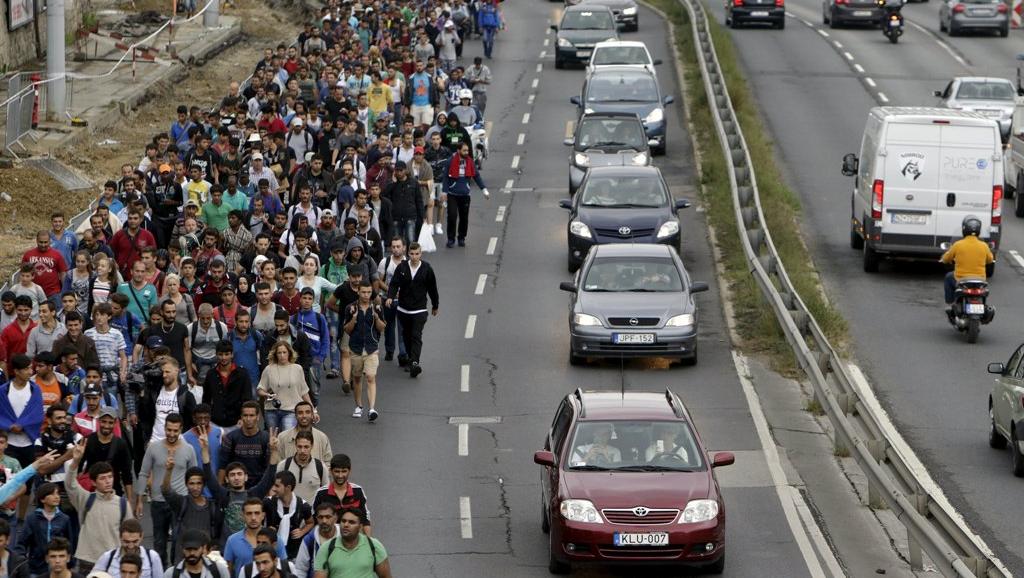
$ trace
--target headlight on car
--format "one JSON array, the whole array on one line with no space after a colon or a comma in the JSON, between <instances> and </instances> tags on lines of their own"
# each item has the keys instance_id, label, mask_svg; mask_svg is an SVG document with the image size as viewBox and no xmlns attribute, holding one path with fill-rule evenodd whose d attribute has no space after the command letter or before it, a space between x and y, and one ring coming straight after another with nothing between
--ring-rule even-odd
<instances>
[{"instance_id":1,"label":"headlight on car","mask_svg":"<svg viewBox=\"0 0 1024 578\"><path fill-rule=\"evenodd\" d=\"M564 48L571 48L574 46L571 42L564 38L558 38L557 43L558 46Z\"/></svg>"},{"instance_id":2,"label":"headlight on car","mask_svg":"<svg viewBox=\"0 0 1024 578\"><path fill-rule=\"evenodd\" d=\"M679 519L679 524L705 522L716 518L719 512L719 505L717 501L713 500L701 499L703 500L691 500L683 511Z\"/></svg>"},{"instance_id":3,"label":"headlight on car","mask_svg":"<svg viewBox=\"0 0 1024 578\"><path fill-rule=\"evenodd\" d=\"M685 327L694 325L695 321L695 318L693 314L682 314L671 317L666 323L666 327Z\"/></svg>"},{"instance_id":4,"label":"headlight on car","mask_svg":"<svg viewBox=\"0 0 1024 578\"><path fill-rule=\"evenodd\" d=\"M659 229L657 234L657 238L660 239L668 237L677 234L679 231L679 224L677 220L672 220L664 223Z\"/></svg>"},{"instance_id":5,"label":"headlight on car","mask_svg":"<svg viewBox=\"0 0 1024 578\"><path fill-rule=\"evenodd\" d=\"M644 122L649 123L654 123L661 122L664 117L663 111L661 107L658 107L653 110L645 117Z\"/></svg>"},{"instance_id":6,"label":"headlight on car","mask_svg":"<svg viewBox=\"0 0 1024 578\"><path fill-rule=\"evenodd\" d=\"M622 14L630 16L635 15L637 12L637 7L635 6L631 6L633 7L628 7L622 10Z\"/></svg>"},{"instance_id":7,"label":"headlight on car","mask_svg":"<svg viewBox=\"0 0 1024 578\"><path fill-rule=\"evenodd\" d=\"M644 166L648 163L648 158L646 153L639 153L634 155L631 159L633 165L640 166Z\"/></svg>"},{"instance_id":8,"label":"headlight on car","mask_svg":"<svg viewBox=\"0 0 1024 578\"><path fill-rule=\"evenodd\" d=\"M600 515L590 500L567 499L562 501L560 507L561 514L566 520L578 522L591 523L602 523Z\"/></svg>"},{"instance_id":9,"label":"headlight on car","mask_svg":"<svg viewBox=\"0 0 1024 578\"><path fill-rule=\"evenodd\" d=\"M573 317L574 324L578 326L595 327L602 326L601 320L592 315L581 313L576 313Z\"/></svg>"},{"instance_id":10,"label":"headlight on car","mask_svg":"<svg viewBox=\"0 0 1024 578\"><path fill-rule=\"evenodd\" d=\"M587 225L577 220L575 220L570 223L569 231L574 235L587 239L591 239L592 237L591 231Z\"/></svg>"},{"instance_id":11,"label":"headlight on car","mask_svg":"<svg viewBox=\"0 0 1024 578\"><path fill-rule=\"evenodd\" d=\"M589 156L584 153L576 153L574 156L574 161L577 166L584 167L590 167L590 161Z\"/></svg>"}]
</instances>

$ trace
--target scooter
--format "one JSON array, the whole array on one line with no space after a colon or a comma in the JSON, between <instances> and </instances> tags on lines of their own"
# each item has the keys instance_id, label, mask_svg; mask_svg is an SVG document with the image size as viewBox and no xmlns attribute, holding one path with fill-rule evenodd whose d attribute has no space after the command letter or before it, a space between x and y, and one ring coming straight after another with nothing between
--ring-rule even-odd
<instances>
[{"instance_id":1,"label":"scooter","mask_svg":"<svg viewBox=\"0 0 1024 578\"><path fill-rule=\"evenodd\" d=\"M878 0L878 5L883 8L883 14L881 26L883 34L894 44L898 43L899 37L902 36L904 28L904 18L901 13L902 0L895 0L888 2L885 0Z\"/></svg>"},{"instance_id":2,"label":"scooter","mask_svg":"<svg viewBox=\"0 0 1024 578\"><path fill-rule=\"evenodd\" d=\"M482 122L472 125L471 131L469 129L470 138L472 146L474 162L478 171L482 169L483 161L487 158L489 149L489 138Z\"/></svg>"},{"instance_id":3,"label":"scooter","mask_svg":"<svg viewBox=\"0 0 1024 578\"><path fill-rule=\"evenodd\" d=\"M988 324L994 319L995 311L994 307L987 304L987 298L989 294L989 286L987 281L983 279L964 278L957 283L951 308L947 310L948 320L959 332L965 332L968 343L976 343L980 332L980 326ZM949 243L942 243L943 250L948 250Z\"/></svg>"}]
</instances>

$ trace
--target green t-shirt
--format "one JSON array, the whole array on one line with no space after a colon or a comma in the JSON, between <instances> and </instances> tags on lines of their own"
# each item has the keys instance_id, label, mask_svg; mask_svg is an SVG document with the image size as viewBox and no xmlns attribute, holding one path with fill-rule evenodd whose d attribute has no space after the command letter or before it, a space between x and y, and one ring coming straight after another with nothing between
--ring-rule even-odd
<instances>
[{"instance_id":1,"label":"green t-shirt","mask_svg":"<svg viewBox=\"0 0 1024 578\"><path fill-rule=\"evenodd\" d=\"M374 569L374 553L377 565L387 559L388 555L382 543L375 538L369 538L360 532L358 545L350 551L344 547L340 537L334 538L335 546L332 553L331 542L323 544L319 549L314 562L314 570L328 572L328 578L377 578ZM374 543L371 551L370 540ZM329 565L327 559L330 552L330 558Z\"/></svg>"},{"instance_id":2,"label":"green t-shirt","mask_svg":"<svg viewBox=\"0 0 1024 578\"><path fill-rule=\"evenodd\" d=\"M220 205L214 205L212 201L208 201L203 205L202 218L208 226L222 232L228 227L228 213L233 209L228 204L222 201Z\"/></svg>"}]
</instances>

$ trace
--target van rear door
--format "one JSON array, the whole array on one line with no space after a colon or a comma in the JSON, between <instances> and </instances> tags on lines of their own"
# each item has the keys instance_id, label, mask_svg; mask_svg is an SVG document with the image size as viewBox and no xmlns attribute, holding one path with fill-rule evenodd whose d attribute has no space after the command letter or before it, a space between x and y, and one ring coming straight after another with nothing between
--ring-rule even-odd
<instances>
[{"instance_id":1,"label":"van rear door","mask_svg":"<svg viewBox=\"0 0 1024 578\"><path fill-rule=\"evenodd\" d=\"M990 237L993 184L1002 184L1002 174L996 174L996 155L1001 155L1001 142L997 126L957 125L954 119L950 124L941 125L941 159L938 173L941 198L936 234L942 240L961 237L962 220L969 215L975 215L983 224L981 238Z\"/></svg>"},{"instance_id":2,"label":"van rear door","mask_svg":"<svg viewBox=\"0 0 1024 578\"><path fill-rule=\"evenodd\" d=\"M884 156L884 170L876 172L884 181L883 190L882 243L907 246L933 247L936 230L936 212L938 200L941 126L930 124L901 122L897 118L888 123L880 151ZM876 183L861 183L863 187L874 187ZM871 192L872 201L876 195Z\"/></svg>"}]
</instances>

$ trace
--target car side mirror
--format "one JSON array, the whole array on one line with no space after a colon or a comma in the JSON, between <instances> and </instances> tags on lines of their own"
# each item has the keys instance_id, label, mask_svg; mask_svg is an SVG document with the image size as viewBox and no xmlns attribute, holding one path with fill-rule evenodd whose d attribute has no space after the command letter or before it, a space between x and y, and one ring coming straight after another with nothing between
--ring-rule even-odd
<instances>
[{"instance_id":1,"label":"car side mirror","mask_svg":"<svg viewBox=\"0 0 1024 578\"><path fill-rule=\"evenodd\" d=\"M571 103L577 106L580 106L580 100L579 96L571 96L569 100Z\"/></svg>"},{"instance_id":2,"label":"car side mirror","mask_svg":"<svg viewBox=\"0 0 1024 578\"><path fill-rule=\"evenodd\" d=\"M933 96L938 97L942 97L943 91L939 90L935 90L934 92L933 90Z\"/></svg>"},{"instance_id":3,"label":"car side mirror","mask_svg":"<svg viewBox=\"0 0 1024 578\"><path fill-rule=\"evenodd\" d=\"M674 96L671 95L667 95L663 97L663 103L666 105L672 104L674 101Z\"/></svg>"},{"instance_id":4,"label":"car side mirror","mask_svg":"<svg viewBox=\"0 0 1024 578\"><path fill-rule=\"evenodd\" d=\"M559 288L560 290L572 293L576 293L578 290L577 286L572 282L568 281L564 281L560 283Z\"/></svg>"},{"instance_id":5,"label":"car side mirror","mask_svg":"<svg viewBox=\"0 0 1024 578\"><path fill-rule=\"evenodd\" d=\"M999 362L989 363L987 367L988 373L992 374L1001 375L1005 372L1005 368L1004 364Z\"/></svg>"},{"instance_id":6,"label":"car side mirror","mask_svg":"<svg viewBox=\"0 0 1024 578\"><path fill-rule=\"evenodd\" d=\"M654 59L652 63L655 66L661 65L663 63L661 59Z\"/></svg>"},{"instance_id":7,"label":"car side mirror","mask_svg":"<svg viewBox=\"0 0 1024 578\"><path fill-rule=\"evenodd\" d=\"M696 293L705 292L709 290L709 285L705 282L692 282L690 288L690 294Z\"/></svg>"},{"instance_id":8,"label":"car side mirror","mask_svg":"<svg viewBox=\"0 0 1024 578\"><path fill-rule=\"evenodd\" d=\"M574 139L570 138L565 138L562 143L566 146L572 146L574 143Z\"/></svg>"},{"instance_id":9,"label":"car side mirror","mask_svg":"<svg viewBox=\"0 0 1024 578\"><path fill-rule=\"evenodd\" d=\"M688 208L691 206L691 202L687 199L677 199L674 206L676 210Z\"/></svg>"},{"instance_id":10,"label":"car side mirror","mask_svg":"<svg viewBox=\"0 0 1024 578\"><path fill-rule=\"evenodd\" d=\"M561 199L558 203L559 207L560 207L567 210L571 210L572 208L572 201L569 199Z\"/></svg>"},{"instance_id":11,"label":"car side mirror","mask_svg":"<svg viewBox=\"0 0 1024 578\"><path fill-rule=\"evenodd\" d=\"M551 25L550 28L553 31L557 32L558 30L558 26L556 25Z\"/></svg>"},{"instance_id":12,"label":"car side mirror","mask_svg":"<svg viewBox=\"0 0 1024 578\"><path fill-rule=\"evenodd\" d=\"M553 453L551 451L541 450L535 452L533 460L536 464L548 467L555 467L555 461Z\"/></svg>"},{"instance_id":13,"label":"car side mirror","mask_svg":"<svg viewBox=\"0 0 1024 578\"><path fill-rule=\"evenodd\" d=\"M716 468L735 464L735 455L731 452L726 452L715 452L712 458L712 468Z\"/></svg>"},{"instance_id":14,"label":"car side mirror","mask_svg":"<svg viewBox=\"0 0 1024 578\"><path fill-rule=\"evenodd\" d=\"M851 152L843 157L842 172L843 176L855 176L859 169L859 161L856 155Z\"/></svg>"}]
</instances>

